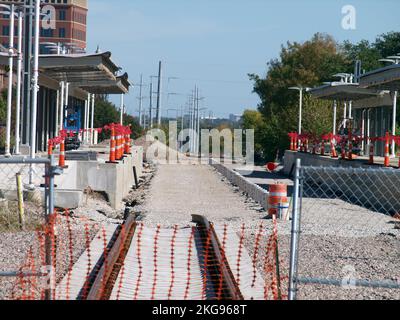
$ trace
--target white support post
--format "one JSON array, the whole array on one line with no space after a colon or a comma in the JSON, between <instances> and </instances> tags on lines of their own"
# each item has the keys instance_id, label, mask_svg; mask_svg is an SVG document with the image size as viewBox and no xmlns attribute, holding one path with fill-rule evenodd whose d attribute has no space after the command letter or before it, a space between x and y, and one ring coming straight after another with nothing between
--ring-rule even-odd
<instances>
[{"instance_id":1,"label":"white support post","mask_svg":"<svg viewBox=\"0 0 400 320\"><path fill-rule=\"evenodd\" d=\"M121 94L121 99L120 114L120 124L123 125L123 121L124 109L124 94Z\"/></svg>"},{"instance_id":2,"label":"white support post","mask_svg":"<svg viewBox=\"0 0 400 320\"><path fill-rule=\"evenodd\" d=\"M347 127L347 102L345 102L344 105L344 115L343 126L345 130Z\"/></svg>"},{"instance_id":3,"label":"white support post","mask_svg":"<svg viewBox=\"0 0 400 320\"><path fill-rule=\"evenodd\" d=\"M88 100L90 96L89 94L88 97L85 101L84 110L84 116L83 133L83 140L85 144L87 143L88 139L87 127L88 111L89 108L88 107L89 102Z\"/></svg>"},{"instance_id":4,"label":"white support post","mask_svg":"<svg viewBox=\"0 0 400 320\"><path fill-rule=\"evenodd\" d=\"M65 95L64 99L63 116L63 120L62 129L64 129L65 118L66 112L68 108L69 102L69 91L70 83L66 82L65 85Z\"/></svg>"},{"instance_id":5,"label":"white support post","mask_svg":"<svg viewBox=\"0 0 400 320\"><path fill-rule=\"evenodd\" d=\"M36 0L35 5L35 21L34 46L33 65L32 88L33 93L32 96L32 106L31 110L32 114L31 121L31 141L30 156L32 159L36 158L36 139L37 117L38 96L39 88L38 82L39 74L39 47L40 25L40 0ZM31 188L34 188L33 179L34 169L35 168L31 167L29 177L29 184Z\"/></svg>"},{"instance_id":6,"label":"white support post","mask_svg":"<svg viewBox=\"0 0 400 320\"><path fill-rule=\"evenodd\" d=\"M398 91L394 91L393 98L393 114L392 119L393 117L392 124L392 135L394 136L396 135L397 113L397 103ZM392 157L395 158L396 156L396 143L394 139L392 142Z\"/></svg>"},{"instance_id":7,"label":"white support post","mask_svg":"<svg viewBox=\"0 0 400 320\"><path fill-rule=\"evenodd\" d=\"M22 64L23 58L22 53L23 19L23 12L19 10L18 17L18 44L17 49L18 53L17 68L17 81L16 104L16 113L15 136L15 154L20 156L20 145L21 141L20 137L21 123L21 102L22 80Z\"/></svg>"},{"instance_id":8,"label":"white support post","mask_svg":"<svg viewBox=\"0 0 400 320\"><path fill-rule=\"evenodd\" d=\"M95 144L94 143L94 119L95 103L95 96L96 95L92 94L91 107L91 145Z\"/></svg>"},{"instance_id":9,"label":"white support post","mask_svg":"<svg viewBox=\"0 0 400 320\"><path fill-rule=\"evenodd\" d=\"M365 119L366 111L364 108L362 111L362 126L361 130L362 142L361 151L362 149L363 154L366 154L365 145Z\"/></svg>"},{"instance_id":10,"label":"white support post","mask_svg":"<svg viewBox=\"0 0 400 320\"><path fill-rule=\"evenodd\" d=\"M14 44L14 24L15 18L14 16L15 8L14 4L10 4L10 25L9 44L9 48L8 53L9 57L8 61L9 67L8 86L7 101L7 111L6 130L5 153L5 157L11 157L11 124L12 102L13 76L13 66Z\"/></svg>"},{"instance_id":11,"label":"white support post","mask_svg":"<svg viewBox=\"0 0 400 320\"><path fill-rule=\"evenodd\" d=\"M63 131L64 115L64 103L65 89L65 85L64 81L61 81L61 86L59 96L59 122L58 133L56 134L59 134L62 129Z\"/></svg>"},{"instance_id":12,"label":"white support post","mask_svg":"<svg viewBox=\"0 0 400 320\"><path fill-rule=\"evenodd\" d=\"M337 102L335 99L334 103L334 107L333 120L333 135L336 135L337 133Z\"/></svg>"}]
</instances>

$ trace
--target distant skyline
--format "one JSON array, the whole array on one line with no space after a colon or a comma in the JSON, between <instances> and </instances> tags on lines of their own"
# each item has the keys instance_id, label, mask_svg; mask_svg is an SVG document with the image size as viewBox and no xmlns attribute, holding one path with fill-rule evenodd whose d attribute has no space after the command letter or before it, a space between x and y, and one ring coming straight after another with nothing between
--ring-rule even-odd
<instances>
[{"instance_id":1,"label":"distant skyline","mask_svg":"<svg viewBox=\"0 0 400 320\"><path fill-rule=\"evenodd\" d=\"M246 109L255 109L259 101L258 96L252 93L253 85L246 74L253 73L265 75L268 61L279 56L281 45L289 41L303 42L309 39L317 32L327 33L335 37L337 41L349 40L355 42L365 39L372 41L380 34L400 30L400 21L398 17L400 2L396 0L323 0L203 0L199 1L177 0L118 0L114 1L102 0L89 0L88 35L88 52L94 52L99 44L102 51L112 51L113 60L128 72L132 83L139 84L142 73L146 86L158 70L158 61L162 60L165 66L164 77L163 116L167 115L167 109L176 109L185 105L188 95L195 85L199 86L201 95L205 98L201 105L213 111L214 116L227 118L231 114L240 114ZM356 30L343 30L342 25L342 8L345 4L355 6L357 22ZM137 116L139 88L135 86L125 100L129 113ZM149 87L144 87L144 108L148 108ZM119 97L112 97L112 101L119 105ZM170 110L169 114L176 111Z\"/></svg>"}]
</instances>

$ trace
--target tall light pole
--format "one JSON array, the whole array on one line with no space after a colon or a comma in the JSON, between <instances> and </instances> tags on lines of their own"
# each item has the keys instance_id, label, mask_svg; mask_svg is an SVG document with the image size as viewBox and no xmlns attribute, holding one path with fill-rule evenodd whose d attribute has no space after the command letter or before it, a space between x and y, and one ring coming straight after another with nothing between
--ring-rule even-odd
<instances>
[{"instance_id":1,"label":"tall light pole","mask_svg":"<svg viewBox=\"0 0 400 320\"><path fill-rule=\"evenodd\" d=\"M392 92L393 104L392 125L392 135L394 136L396 135L397 113L397 104L398 92L399 91L395 90ZM390 56L385 59L378 60L381 62L386 62L391 63L397 65L400 63L400 54L399 54L395 56ZM392 153L391 155L394 159L396 156L396 143L393 139L391 149Z\"/></svg>"},{"instance_id":2,"label":"tall light pole","mask_svg":"<svg viewBox=\"0 0 400 320\"><path fill-rule=\"evenodd\" d=\"M303 93L304 89L306 91L310 89L300 86L296 86L298 87L290 87L289 90L295 90L299 91L299 110L298 129L298 134L301 135L302 133L302 122L303 104Z\"/></svg>"}]
</instances>

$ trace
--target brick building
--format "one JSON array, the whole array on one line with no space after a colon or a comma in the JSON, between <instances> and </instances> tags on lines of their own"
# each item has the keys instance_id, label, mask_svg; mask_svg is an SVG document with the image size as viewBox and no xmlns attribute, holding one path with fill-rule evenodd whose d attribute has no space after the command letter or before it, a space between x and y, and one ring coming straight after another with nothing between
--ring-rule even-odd
<instances>
[{"instance_id":1,"label":"brick building","mask_svg":"<svg viewBox=\"0 0 400 320\"><path fill-rule=\"evenodd\" d=\"M50 42L68 44L74 44L77 48L86 49L87 39L87 24L88 0L45 0L41 5L53 5L56 11L55 15L56 29L41 29L41 35L40 42ZM8 15L0 14L0 44L7 48L8 47L10 30L9 24L10 24ZM2 0L0 3L5 4L16 3L18 2L22 3L26 0ZM49 53L43 44L41 48L42 53ZM17 35L17 27L14 34ZM17 40L15 37L15 44Z\"/></svg>"}]
</instances>

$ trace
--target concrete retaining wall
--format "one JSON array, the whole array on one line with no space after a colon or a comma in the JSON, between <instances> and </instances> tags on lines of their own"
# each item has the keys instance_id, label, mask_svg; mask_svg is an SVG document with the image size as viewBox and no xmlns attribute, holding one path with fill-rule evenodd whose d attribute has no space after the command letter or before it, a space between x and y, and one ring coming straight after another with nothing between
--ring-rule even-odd
<instances>
[{"instance_id":1,"label":"concrete retaining wall","mask_svg":"<svg viewBox=\"0 0 400 320\"><path fill-rule=\"evenodd\" d=\"M79 196L85 189L89 188L94 191L106 193L109 199L110 205L117 210L122 209L123 205L122 200L126 195L128 195L134 184L134 178L133 167L136 167L138 177L142 176L143 154L143 147L133 147L132 154L125 157L124 160L116 164L110 164L98 161L66 161L68 167L63 175L57 177L55 182L57 186L56 192L71 197L71 201L69 202L56 196L56 206L66 208L78 207L77 201L82 201L83 197Z\"/></svg>"},{"instance_id":2,"label":"concrete retaining wall","mask_svg":"<svg viewBox=\"0 0 400 320\"><path fill-rule=\"evenodd\" d=\"M266 210L268 210L268 192L259 186L251 182L237 172L233 171L222 164L215 161L211 159L209 164L225 177L234 185L240 188L240 190L247 194L250 197L262 206Z\"/></svg>"}]
</instances>

